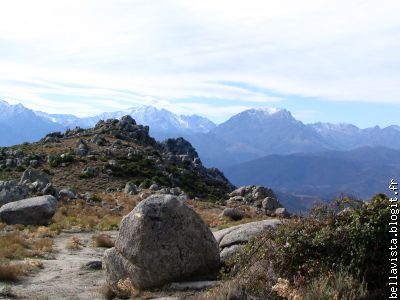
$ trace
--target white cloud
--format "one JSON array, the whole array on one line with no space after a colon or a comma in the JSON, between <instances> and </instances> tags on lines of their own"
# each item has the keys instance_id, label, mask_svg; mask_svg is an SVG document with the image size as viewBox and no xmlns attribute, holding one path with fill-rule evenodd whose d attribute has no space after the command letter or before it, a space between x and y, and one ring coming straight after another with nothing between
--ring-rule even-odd
<instances>
[{"instance_id":1,"label":"white cloud","mask_svg":"<svg viewBox=\"0 0 400 300\"><path fill-rule=\"evenodd\" d=\"M217 117L258 102L273 105L283 99L253 90L219 84L224 81L242 82L284 94L318 97L331 101L352 101L400 104L400 29L400 2L393 0L373 1L315 0L293 1L287 0L277 1L235 0L193 1L175 0L155 1L35 0L11 0L0 3L0 97L22 102L33 108L56 112L68 112L84 115L127 107L141 103L157 103L163 107L172 107L175 112L196 109L205 115ZM193 99L215 99L216 104L220 104L219 98L238 101L224 110L219 105L205 104Z\"/></svg>"}]
</instances>

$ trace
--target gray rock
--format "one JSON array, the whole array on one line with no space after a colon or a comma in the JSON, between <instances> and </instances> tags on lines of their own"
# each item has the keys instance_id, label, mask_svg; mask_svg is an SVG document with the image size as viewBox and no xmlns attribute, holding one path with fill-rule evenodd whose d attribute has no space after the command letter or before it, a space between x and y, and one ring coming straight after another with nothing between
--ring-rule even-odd
<instances>
[{"instance_id":1,"label":"gray rock","mask_svg":"<svg viewBox=\"0 0 400 300\"><path fill-rule=\"evenodd\" d=\"M29 168L28 169L24 171L22 175L20 180L20 184L24 184L37 182L39 184L36 184L42 188L44 188L49 182L50 184L50 178L48 174Z\"/></svg>"},{"instance_id":2,"label":"gray rock","mask_svg":"<svg viewBox=\"0 0 400 300\"><path fill-rule=\"evenodd\" d=\"M54 214L57 206L57 200L53 196L47 195L38 197L30 198L13 202L3 205L0 209L0 219L8 224L38 225L46 225L50 221Z\"/></svg>"},{"instance_id":3,"label":"gray rock","mask_svg":"<svg viewBox=\"0 0 400 300\"><path fill-rule=\"evenodd\" d=\"M37 160L30 160L29 163L30 166L33 167L37 167L39 165L39 161Z\"/></svg>"},{"instance_id":4,"label":"gray rock","mask_svg":"<svg viewBox=\"0 0 400 300\"><path fill-rule=\"evenodd\" d=\"M177 291L195 290L199 291L207 289L217 285L220 281L188 281L186 282L175 282L168 285L167 288L168 290Z\"/></svg>"},{"instance_id":5,"label":"gray rock","mask_svg":"<svg viewBox=\"0 0 400 300\"><path fill-rule=\"evenodd\" d=\"M6 158L6 161L5 166L8 167L12 167L16 165L16 160L8 158L7 160Z\"/></svg>"},{"instance_id":6,"label":"gray rock","mask_svg":"<svg viewBox=\"0 0 400 300\"><path fill-rule=\"evenodd\" d=\"M25 186L17 185L17 181L11 180L13 181L0 181L0 206L10 202L12 202L26 198L28 195L28 190Z\"/></svg>"},{"instance_id":7,"label":"gray rock","mask_svg":"<svg viewBox=\"0 0 400 300\"><path fill-rule=\"evenodd\" d=\"M86 156L89 152L89 148L84 140L79 140L75 149L75 154L79 156Z\"/></svg>"},{"instance_id":8,"label":"gray rock","mask_svg":"<svg viewBox=\"0 0 400 300\"><path fill-rule=\"evenodd\" d=\"M97 174L97 168L95 167L87 167L81 172L82 176L87 177L95 177Z\"/></svg>"},{"instance_id":9,"label":"gray rock","mask_svg":"<svg viewBox=\"0 0 400 300\"><path fill-rule=\"evenodd\" d=\"M262 207L267 211L273 211L280 207L281 207L281 205L275 198L271 197L266 197L262 202Z\"/></svg>"},{"instance_id":10,"label":"gray rock","mask_svg":"<svg viewBox=\"0 0 400 300\"><path fill-rule=\"evenodd\" d=\"M155 184L152 184L149 188L149 190L154 191L155 191L159 190L159 186L158 185L154 183Z\"/></svg>"},{"instance_id":11,"label":"gray rock","mask_svg":"<svg viewBox=\"0 0 400 300\"><path fill-rule=\"evenodd\" d=\"M243 219L245 216L246 218L246 213L243 211L236 208L225 208L221 214L223 216L230 218L230 219L235 221Z\"/></svg>"},{"instance_id":12,"label":"gray rock","mask_svg":"<svg viewBox=\"0 0 400 300\"><path fill-rule=\"evenodd\" d=\"M231 245L233 246L223 248L221 252L220 253L220 258L222 263L224 263L228 261L229 259L233 257L237 254L243 249L244 245L242 244L234 244L236 245Z\"/></svg>"},{"instance_id":13,"label":"gray rock","mask_svg":"<svg viewBox=\"0 0 400 300\"><path fill-rule=\"evenodd\" d=\"M137 186L131 182L127 182L124 189L124 193L128 194L133 195L137 194L138 190Z\"/></svg>"},{"instance_id":14,"label":"gray rock","mask_svg":"<svg viewBox=\"0 0 400 300\"><path fill-rule=\"evenodd\" d=\"M123 218L115 247L107 251L104 257L104 262L107 273L107 281L113 287L118 280L128 277L136 288L143 289L160 286L169 282L180 280L212 273L218 270L219 262L219 251L218 246L209 228L195 212L175 197L170 195L153 195L140 203L132 212Z\"/></svg>"},{"instance_id":15,"label":"gray rock","mask_svg":"<svg viewBox=\"0 0 400 300\"><path fill-rule=\"evenodd\" d=\"M59 192L59 198L63 200L69 200L76 199L77 197L77 195L75 191L71 189L61 189Z\"/></svg>"},{"instance_id":16,"label":"gray rock","mask_svg":"<svg viewBox=\"0 0 400 300\"><path fill-rule=\"evenodd\" d=\"M254 237L261 233L269 227L274 227L282 223L279 219L272 219L270 220L266 220L248 223L235 226L229 228L214 232L213 233L221 249L237 244L243 244L247 243Z\"/></svg>"},{"instance_id":17,"label":"gray rock","mask_svg":"<svg viewBox=\"0 0 400 300\"><path fill-rule=\"evenodd\" d=\"M181 190L179 187L173 187L175 188L170 188L170 192L171 194L176 196L180 195L182 191Z\"/></svg>"},{"instance_id":18,"label":"gray rock","mask_svg":"<svg viewBox=\"0 0 400 300\"><path fill-rule=\"evenodd\" d=\"M290 213L285 209L287 208L279 207L281 208L277 208L275 211L275 215L279 217L289 217L290 215Z\"/></svg>"},{"instance_id":19,"label":"gray rock","mask_svg":"<svg viewBox=\"0 0 400 300\"><path fill-rule=\"evenodd\" d=\"M97 270L101 270L102 268L102 261L90 261L88 262L82 266L82 269L87 270L93 270L93 271Z\"/></svg>"}]
</instances>

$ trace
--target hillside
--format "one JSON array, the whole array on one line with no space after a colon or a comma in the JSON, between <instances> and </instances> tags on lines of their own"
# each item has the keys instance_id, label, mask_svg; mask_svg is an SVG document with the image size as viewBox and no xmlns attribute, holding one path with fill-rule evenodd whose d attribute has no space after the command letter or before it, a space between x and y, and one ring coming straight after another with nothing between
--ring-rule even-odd
<instances>
[{"instance_id":1,"label":"hillside","mask_svg":"<svg viewBox=\"0 0 400 300\"><path fill-rule=\"evenodd\" d=\"M208 169L203 166L194 148L184 139L170 139L160 143L151 137L147 126L138 125L131 117L127 116L120 120L112 119L105 121L99 121L94 128L69 130L64 133L51 133L37 143L20 145L0 149L0 180L19 178L24 170L30 166L39 170L43 170L51 175L53 184L57 188L71 188L81 193L88 192L95 193L113 190L122 189L128 181L147 187L154 183L160 186L173 187L179 186L191 197L199 197L215 199L224 198L226 193L231 191L233 187L218 169Z\"/></svg>"},{"instance_id":2,"label":"hillside","mask_svg":"<svg viewBox=\"0 0 400 300\"><path fill-rule=\"evenodd\" d=\"M229 167L225 169L226 176L235 184L241 185L250 184L266 184L283 196L282 193L292 197L294 203L296 195L305 204L304 199L309 199L308 207L312 204L314 199L320 199L331 200L342 193L365 199L371 198L374 194L386 191L388 179L396 177L400 172L400 163L393 158L400 157L400 151L382 147L363 147L349 151L326 151L318 153L310 154L272 155Z\"/></svg>"}]
</instances>

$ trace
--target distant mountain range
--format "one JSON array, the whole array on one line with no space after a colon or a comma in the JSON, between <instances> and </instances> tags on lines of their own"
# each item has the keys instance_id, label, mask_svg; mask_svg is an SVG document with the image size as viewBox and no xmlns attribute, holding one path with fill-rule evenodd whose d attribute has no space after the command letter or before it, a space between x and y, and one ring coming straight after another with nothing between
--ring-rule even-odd
<instances>
[{"instance_id":1,"label":"distant mountain range","mask_svg":"<svg viewBox=\"0 0 400 300\"><path fill-rule=\"evenodd\" d=\"M184 134L201 133L205 133L216 127L214 123L206 118L196 115L187 116L185 115L177 115L167 110L144 105L114 112L107 112L91 117L86 117L80 118L73 115L51 114L40 112L35 112L37 115L68 128L80 127L85 128L93 127L99 120L113 119L119 119L125 115L129 115L133 117L137 123L147 125L150 127L150 131L154 138L163 139L170 137L176 137Z\"/></svg>"},{"instance_id":2,"label":"distant mountain range","mask_svg":"<svg viewBox=\"0 0 400 300\"><path fill-rule=\"evenodd\" d=\"M30 110L20 104L11 106L6 102L0 100L0 146L36 141L49 132L60 131L78 126L84 128L93 127L100 119L119 118L125 115L131 115L139 124L148 125L152 136L159 140L169 137L184 136L196 149L204 165L219 168L225 172L228 178L238 185L249 184L261 184L274 189L286 205L293 210L302 210L310 206L313 200L317 198L329 199L335 197L342 192L366 199L376 192L385 192L386 182L390 176L400 175L399 159L400 153L400 127L396 125L381 128L377 126L365 129L361 129L351 124L339 124L323 123L305 124L293 117L290 112L284 109L271 108L247 110L233 116L224 123L217 125L205 118L195 115L190 116L178 115L164 109L160 109L150 106L141 106L125 110L81 118L71 115L44 113Z\"/></svg>"},{"instance_id":3,"label":"distant mountain range","mask_svg":"<svg viewBox=\"0 0 400 300\"><path fill-rule=\"evenodd\" d=\"M53 122L39 116L29 109L20 104L16 105L10 105L6 102L0 100L0 146L6 146L39 140L41 138L48 133L54 131L59 131L64 129L62 125Z\"/></svg>"},{"instance_id":4,"label":"distant mountain range","mask_svg":"<svg viewBox=\"0 0 400 300\"><path fill-rule=\"evenodd\" d=\"M176 137L186 135L208 132L217 126L214 123L206 118L196 115L187 116L183 115L177 115L164 109L160 109L150 106L142 106L131 108L126 110L100 114L92 117L79 117L69 114L50 114L29 109L20 104L12 105L0 100L0 146L8 146L25 142L33 142L38 140L48 133L56 131L63 131L68 128L76 128L74 127L88 128L92 127L100 120L114 118L118 119L125 115L130 115L140 124L149 125L151 135L160 140L170 137Z\"/></svg>"},{"instance_id":5,"label":"distant mountain range","mask_svg":"<svg viewBox=\"0 0 400 300\"><path fill-rule=\"evenodd\" d=\"M350 150L367 146L378 146L396 149L400 149L400 127L395 125L384 128L376 127L362 129L350 124L335 124L325 123L305 124L295 119L290 112L284 109L249 109L238 114L204 134L194 134L186 137L195 147L206 165L212 165L223 169L228 166L274 154L312 153L330 150Z\"/></svg>"},{"instance_id":6,"label":"distant mountain range","mask_svg":"<svg viewBox=\"0 0 400 300\"><path fill-rule=\"evenodd\" d=\"M378 192L387 193L388 183L391 178L397 178L400 174L400 151L382 147L363 147L348 151L327 151L316 153L281 155L272 155L224 168L225 175L236 185L242 185L255 184L268 186L284 195L290 195L292 199L297 196L298 201L305 200L297 209L309 208L315 199L331 200L342 193L348 195L364 199L368 199Z\"/></svg>"}]
</instances>

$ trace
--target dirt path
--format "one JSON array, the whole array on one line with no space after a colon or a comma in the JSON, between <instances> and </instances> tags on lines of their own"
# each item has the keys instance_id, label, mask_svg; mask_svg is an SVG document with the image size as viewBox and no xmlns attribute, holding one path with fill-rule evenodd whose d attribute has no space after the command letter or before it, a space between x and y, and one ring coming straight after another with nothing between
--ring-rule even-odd
<instances>
[{"instance_id":1,"label":"dirt path","mask_svg":"<svg viewBox=\"0 0 400 300\"><path fill-rule=\"evenodd\" d=\"M82 269L82 266L91 261L101 261L105 248L100 248L92 246L92 237L96 233L62 233L54 239L56 252L54 259L46 260L42 260L44 269L35 274L31 274L18 283L12 285L12 291L22 299L103 299L99 291L104 282L105 278L103 270L90 271ZM83 247L79 250L70 250L66 247L68 240L73 236L77 236L83 243ZM108 232L111 236L115 237L118 232Z\"/></svg>"},{"instance_id":2,"label":"dirt path","mask_svg":"<svg viewBox=\"0 0 400 300\"><path fill-rule=\"evenodd\" d=\"M105 248L94 247L92 244L92 237L100 233L85 233L81 232L73 233L66 233L64 232L54 238L55 245L53 250L55 250L53 259L41 260L44 268L38 272L30 274L24 278L19 282L11 284L12 294L17 296L17 299L48 300L72 300L89 299L91 300L104 299L100 291L105 283L105 274L103 270L86 270L81 267L92 261L101 261ZM136 298L140 299L152 299L167 300L192 299L198 292L196 285L202 284L200 282L194 284L195 288L181 288L179 283L163 289L145 292ZM68 242L73 236L78 237L83 243L81 249L77 250L69 250L66 246ZM114 240L118 232L107 232Z\"/></svg>"}]
</instances>

